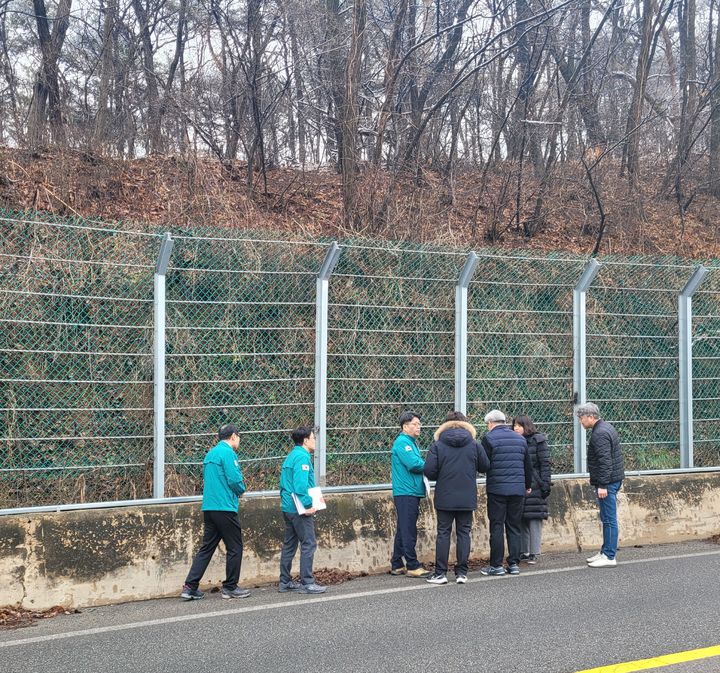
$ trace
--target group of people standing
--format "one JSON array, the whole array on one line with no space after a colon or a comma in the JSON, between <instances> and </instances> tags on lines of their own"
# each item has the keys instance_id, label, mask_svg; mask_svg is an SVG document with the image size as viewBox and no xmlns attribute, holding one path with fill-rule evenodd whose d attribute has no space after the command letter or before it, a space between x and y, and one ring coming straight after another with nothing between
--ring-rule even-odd
<instances>
[{"instance_id":1,"label":"group of people standing","mask_svg":"<svg viewBox=\"0 0 720 673\"><path fill-rule=\"evenodd\" d=\"M456 582L463 585L467 580L473 512L478 508L477 475L486 474L487 511L490 533L490 563L479 570L487 576L519 575L521 560L533 565L537 563L541 552L542 527L549 514L547 501L552 488L550 453L546 437L527 415L516 416L508 426L504 413L496 409L485 415L487 431L479 441L476 430L463 413L451 411L435 433L431 447L423 460L418 442L422 426L420 415L408 410L399 417L400 432L392 447L392 483L397 522L390 574L425 578L431 584L447 584L450 542L453 525L456 533L456 562L454 569ZM618 536L616 497L624 477L622 450L617 433L611 425L601 419L597 405L589 403L576 408L576 414L584 428L592 430L587 452L590 481L596 490L603 529L603 545L600 551L587 560L589 567L615 567ZM417 524L421 499L429 494L428 481L435 481L434 505L437 519L435 569L432 575L423 569L416 556ZM507 566L504 565L505 538L507 542Z\"/></svg>"},{"instance_id":2,"label":"group of people standing","mask_svg":"<svg viewBox=\"0 0 720 673\"><path fill-rule=\"evenodd\" d=\"M508 426L505 415L495 408L484 417L488 430L478 442L476 429L462 412L451 411L437 430L432 445L423 459L418 442L423 427L419 413L404 411L399 418L400 431L391 450L392 488L397 520L390 574L425 578L431 584L447 584L451 532L455 526L457 559L454 569L456 582L463 585L467 580L474 510L478 508L477 475L486 474L487 513L490 524L490 563L479 570L484 576L519 575L521 560L535 565L541 552L542 522L548 518L547 500L551 490L550 454L545 434L539 432L528 415L517 416ZM219 428L217 444L205 456L202 506L204 530L201 546L194 558L180 596L187 601L204 598L199 584L220 541L226 546L226 576L221 589L221 598L247 598L251 592L239 585L243 543L238 501L246 489L237 454L240 444L239 428L231 423ZM284 524L278 591L320 595L326 591L313 575L313 561L316 548L313 501L308 492L315 484L312 456L315 446L315 429L302 425L291 432L293 445L280 470L280 503ZM623 458L618 436L612 425L601 419L597 406L589 403L575 409L582 427L592 430L586 455L591 484L596 490L603 529L603 546L598 553L587 559L589 567L614 567L618 541L617 498L624 477ZM416 556L417 528L421 499L430 494L430 480L435 482L434 504L437 516L435 571L430 576ZM291 565L300 547L300 583L292 580ZM503 564L507 537L507 568Z\"/></svg>"}]
</instances>

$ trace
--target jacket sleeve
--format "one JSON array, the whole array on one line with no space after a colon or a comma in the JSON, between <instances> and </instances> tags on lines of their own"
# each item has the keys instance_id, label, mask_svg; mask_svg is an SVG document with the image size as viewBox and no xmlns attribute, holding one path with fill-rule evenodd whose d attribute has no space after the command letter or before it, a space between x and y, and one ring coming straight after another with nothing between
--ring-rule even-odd
<instances>
[{"instance_id":1,"label":"jacket sleeve","mask_svg":"<svg viewBox=\"0 0 720 673\"><path fill-rule=\"evenodd\" d=\"M393 448L401 464L412 473L422 474L425 462L413 449L409 444L403 444Z\"/></svg>"},{"instance_id":2,"label":"jacket sleeve","mask_svg":"<svg viewBox=\"0 0 720 673\"><path fill-rule=\"evenodd\" d=\"M532 459L527 445L524 450L524 464L525 486L526 490L532 488L533 470Z\"/></svg>"},{"instance_id":3,"label":"jacket sleeve","mask_svg":"<svg viewBox=\"0 0 720 673\"><path fill-rule=\"evenodd\" d=\"M246 487L236 454L231 449L222 453L222 468L229 487L237 496L241 496L246 491Z\"/></svg>"},{"instance_id":4,"label":"jacket sleeve","mask_svg":"<svg viewBox=\"0 0 720 673\"><path fill-rule=\"evenodd\" d=\"M437 448L437 444L433 443L426 457L423 473L429 480L433 481L437 480L439 469L438 455Z\"/></svg>"},{"instance_id":5,"label":"jacket sleeve","mask_svg":"<svg viewBox=\"0 0 720 673\"><path fill-rule=\"evenodd\" d=\"M551 475L550 454L548 445L546 441L538 442L537 449L537 454L541 484L541 490L549 492L551 488Z\"/></svg>"},{"instance_id":6,"label":"jacket sleeve","mask_svg":"<svg viewBox=\"0 0 720 673\"><path fill-rule=\"evenodd\" d=\"M312 508L312 499L308 494L310 468L309 463L302 460L298 460L293 464L292 481L292 492L296 494L298 498L304 507L308 508Z\"/></svg>"},{"instance_id":7,"label":"jacket sleeve","mask_svg":"<svg viewBox=\"0 0 720 673\"><path fill-rule=\"evenodd\" d=\"M485 450L481 442L476 442L476 468L477 472L482 473L486 473L490 466L490 462L487 455Z\"/></svg>"},{"instance_id":8,"label":"jacket sleeve","mask_svg":"<svg viewBox=\"0 0 720 673\"><path fill-rule=\"evenodd\" d=\"M596 476L596 480L599 488L604 488L611 482L612 466L612 439L610 433L602 427L597 434L593 433L591 440L594 449L597 467Z\"/></svg>"},{"instance_id":9,"label":"jacket sleeve","mask_svg":"<svg viewBox=\"0 0 720 673\"><path fill-rule=\"evenodd\" d=\"M492 448L489 442L484 435L480 443L482 449L483 449L488 460L488 468L490 462L492 459Z\"/></svg>"}]
</instances>

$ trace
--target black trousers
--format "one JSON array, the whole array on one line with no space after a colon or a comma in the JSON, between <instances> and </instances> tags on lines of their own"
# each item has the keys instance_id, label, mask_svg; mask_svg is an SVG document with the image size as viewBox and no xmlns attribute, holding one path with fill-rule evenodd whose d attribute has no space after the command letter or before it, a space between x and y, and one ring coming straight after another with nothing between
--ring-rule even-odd
<instances>
[{"instance_id":1,"label":"black trousers","mask_svg":"<svg viewBox=\"0 0 720 673\"><path fill-rule=\"evenodd\" d=\"M456 554L455 575L467 575L468 569L468 562L471 544L470 537L473 519L473 511L462 511L436 510L437 518L437 526L436 549L435 570L436 574L446 574L448 570L448 561L452 528L455 522L456 538Z\"/></svg>"},{"instance_id":2,"label":"black trousers","mask_svg":"<svg viewBox=\"0 0 720 673\"><path fill-rule=\"evenodd\" d=\"M419 511L420 498L415 496L394 496L397 519L397 525L391 562L392 569L398 569L406 566L410 571L421 567L416 555L417 529L417 522Z\"/></svg>"},{"instance_id":3,"label":"black trousers","mask_svg":"<svg viewBox=\"0 0 720 673\"><path fill-rule=\"evenodd\" d=\"M194 559L185 582L188 586L197 589L199 584L220 541L224 542L226 549L226 577L222 584L224 588L231 590L237 588L241 567L243 548L242 532L238 513L229 511L204 511L204 533L201 546Z\"/></svg>"},{"instance_id":4,"label":"black trousers","mask_svg":"<svg viewBox=\"0 0 720 673\"><path fill-rule=\"evenodd\" d=\"M507 539L508 555L507 560L510 565L519 563L521 551L522 537L522 518L525 496L503 496L487 493L487 511L490 524L490 564L495 567L503 566L504 546L504 538L506 533Z\"/></svg>"}]
</instances>

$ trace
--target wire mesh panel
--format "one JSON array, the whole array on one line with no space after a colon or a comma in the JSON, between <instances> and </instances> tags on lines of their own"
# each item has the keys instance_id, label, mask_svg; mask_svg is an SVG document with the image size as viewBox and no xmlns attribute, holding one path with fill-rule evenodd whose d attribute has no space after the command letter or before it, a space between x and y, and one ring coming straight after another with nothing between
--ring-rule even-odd
<instances>
[{"instance_id":1,"label":"wire mesh panel","mask_svg":"<svg viewBox=\"0 0 720 673\"><path fill-rule=\"evenodd\" d=\"M207 450L215 443L218 426L231 422L239 425L242 439L239 452L246 483L251 491L278 487L279 465L290 448L289 432L299 424L313 424L315 324L315 278L325 253L327 244L199 236L179 236L176 241L167 277L166 441L166 495L186 495L199 493L202 486L202 461Z\"/></svg>"},{"instance_id":2,"label":"wire mesh panel","mask_svg":"<svg viewBox=\"0 0 720 673\"><path fill-rule=\"evenodd\" d=\"M154 258L160 243L152 234L117 230L80 221L42 221L41 216L25 217L0 212L0 438L0 508L62 503L139 498L151 495L152 421L152 297Z\"/></svg>"},{"instance_id":3,"label":"wire mesh panel","mask_svg":"<svg viewBox=\"0 0 720 673\"><path fill-rule=\"evenodd\" d=\"M525 414L531 417L540 431L547 434L554 473L573 472L572 401L573 379L572 292L583 267L581 260L524 255L501 255L483 253L469 289L468 334L468 409L478 423L491 408L499 408L509 417Z\"/></svg>"},{"instance_id":4,"label":"wire mesh panel","mask_svg":"<svg viewBox=\"0 0 720 673\"><path fill-rule=\"evenodd\" d=\"M384 483L390 479L389 451L398 432L398 416L406 408L421 414L425 427L419 443L425 451L432 441L431 434L454 404L454 286L466 254L389 246L345 246L330 283L328 365L328 431L327 480L329 484L353 484Z\"/></svg>"},{"instance_id":5,"label":"wire mesh panel","mask_svg":"<svg viewBox=\"0 0 720 673\"><path fill-rule=\"evenodd\" d=\"M614 424L623 442L626 469L651 469L678 468L680 464L679 444L678 339L677 325L678 295L693 271L691 266L605 259L598 275L587 294L587 399L598 404L603 418Z\"/></svg>"},{"instance_id":6,"label":"wire mesh panel","mask_svg":"<svg viewBox=\"0 0 720 673\"><path fill-rule=\"evenodd\" d=\"M714 267L692 299L693 315L692 345L693 361L693 401L694 465L700 467L711 467L720 465L720 268Z\"/></svg>"}]
</instances>

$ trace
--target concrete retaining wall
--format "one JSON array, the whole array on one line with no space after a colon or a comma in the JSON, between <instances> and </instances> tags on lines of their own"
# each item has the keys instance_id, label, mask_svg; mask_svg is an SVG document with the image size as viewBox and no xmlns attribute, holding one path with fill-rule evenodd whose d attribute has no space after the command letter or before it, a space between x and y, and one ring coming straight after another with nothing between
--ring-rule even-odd
<instances>
[{"instance_id":1,"label":"concrete retaining wall","mask_svg":"<svg viewBox=\"0 0 720 673\"><path fill-rule=\"evenodd\" d=\"M199 503L75 511L0 518L0 605L19 604L27 608L42 609L56 605L80 607L178 594L202 534L202 521ZM720 532L720 473L627 478L620 496L620 544L625 546L707 538ZM317 516L318 549L314 566L380 574L388 569L394 531L394 511L390 492L328 495L328 509ZM543 551L596 550L601 544L601 531L593 491L586 481L570 480L556 482L550 500L551 515L543 534ZM277 498L249 499L240 504L245 544L241 581L245 585L276 581L283 527ZM434 511L423 503L419 525L418 556L429 562L434 558ZM483 504L474 521L472 556L488 556L488 526ZM209 585L218 585L224 576L224 555L217 553L204 578ZM485 494L480 487L481 504Z\"/></svg>"}]
</instances>

